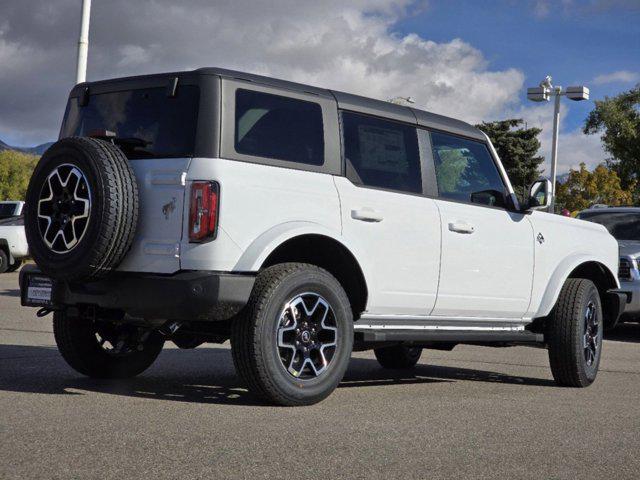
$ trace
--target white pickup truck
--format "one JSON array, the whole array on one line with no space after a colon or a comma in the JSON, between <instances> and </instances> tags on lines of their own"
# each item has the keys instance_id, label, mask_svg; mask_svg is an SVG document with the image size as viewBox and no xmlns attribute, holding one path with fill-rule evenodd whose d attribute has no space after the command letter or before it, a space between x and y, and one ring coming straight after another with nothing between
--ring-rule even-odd
<instances>
[{"instance_id":1,"label":"white pickup truck","mask_svg":"<svg viewBox=\"0 0 640 480\"><path fill-rule=\"evenodd\" d=\"M38 269L22 269L21 281L22 303L54 312L54 333L61 354L78 373L101 378L136 376L152 364L167 339L184 348L230 339L235 367L249 389L269 401L285 405L312 404L328 396L342 379L353 350L373 349L383 368L412 368L424 348L452 349L456 344L529 345L548 348L552 374L560 386L585 387L594 381L601 357L603 327L616 322L627 300L617 281L618 255L616 240L600 225L545 213L549 202L549 181L536 182L524 204L519 203L491 142L482 132L463 122L416 109L329 90L217 68L128 78L80 84L71 91L59 141L44 154L34 173L27 193L26 232Z\"/></svg>"},{"instance_id":2,"label":"white pickup truck","mask_svg":"<svg viewBox=\"0 0 640 480\"><path fill-rule=\"evenodd\" d=\"M11 272L16 271L22 264L29 254L24 225L24 217L11 217L0 220L0 273Z\"/></svg>"}]
</instances>

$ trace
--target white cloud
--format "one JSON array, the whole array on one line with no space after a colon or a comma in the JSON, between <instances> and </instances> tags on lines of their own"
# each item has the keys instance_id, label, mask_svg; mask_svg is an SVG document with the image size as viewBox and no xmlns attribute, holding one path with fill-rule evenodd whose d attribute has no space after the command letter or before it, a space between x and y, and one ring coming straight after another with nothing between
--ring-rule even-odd
<instances>
[{"instance_id":1,"label":"white cloud","mask_svg":"<svg viewBox=\"0 0 640 480\"><path fill-rule=\"evenodd\" d=\"M598 165L605 162L606 155L598 135L586 135L579 129L564 133L559 136L558 165L558 169L559 173L564 173L570 169L578 169L581 162L585 163L588 169L592 170Z\"/></svg>"},{"instance_id":2,"label":"white cloud","mask_svg":"<svg viewBox=\"0 0 640 480\"><path fill-rule=\"evenodd\" d=\"M640 73L636 72L632 72L627 70L621 70L610 73L599 75L594 78L591 82L597 85L602 85L610 83L630 83L640 81Z\"/></svg>"},{"instance_id":3,"label":"white cloud","mask_svg":"<svg viewBox=\"0 0 640 480\"><path fill-rule=\"evenodd\" d=\"M550 4L548 0L539 0L534 3L533 10L535 16L539 18L543 18L549 15L550 9Z\"/></svg>"},{"instance_id":4,"label":"white cloud","mask_svg":"<svg viewBox=\"0 0 640 480\"><path fill-rule=\"evenodd\" d=\"M394 32L394 24L417 7L425 8L426 3L407 0L325 0L321 2L232 0L176 2L169 0L139 0L133 8L128 0L93 3L88 78L94 80L119 76L215 66L249 71L383 99L402 95L415 97L418 107L475 123L485 120L522 117L531 125L543 128L541 153L547 158L546 171L550 171L552 104L522 106L518 101L524 82L524 75L518 69L493 70L482 52L460 39L444 42L433 42L416 34L400 35ZM55 138L68 92L73 83L77 36L77 0L60 0L55 9L45 0L29 2L28 6L21 0L9 0L9 8L4 10L0 30L0 139L23 145L32 145ZM559 171L564 172L584 161L591 167L605 159L597 136L586 136L576 130L561 133L559 145ZM568 111L563 103L563 118Z\"/></svg>"},{"instance_id":5,"label":"white cloud","mask_svg":"<svg viewBox=\"0 0 640 480\"><path fill-rule=\"evenodd\" d=\"M589 15L598 14L612 10L634 12L640 11L640 2L637 0L530 0L531 6L534 16L540 19L547 18L551 13L574 17L578 15Z\"/></svg>"},{"instance_id":6,"label":"white cloud","mask_svg":"<svg viewBox=\"0 0 640 480\"><path fill-rule=\"evenodd\" d=\"M419 107L472 122L496 118L515 105L525 77L518 69L493 70L480 50L459 39L437 43L414 34L400 35L394 31L394 24L416 8L416 2L409 0L327 0L320 2L235 0L175 2L171 0L141 0L132 5L129 0L115 0L108 2L93 2L88 79L93 80L118 76L214 66L250 71L383 99L400 95L414 97ZM57 132L65 100L73 78L77 30L77 1L65 0L69 15L49 15L50 6L48 1L30 2L28 8L19 0L10 0L9 8L3 12L8 28L0 30L0 41L12 46L8 56L13 58L15 49L30 49L43 58L41 62L29 62L28 69L19 75L4 66L0 75L0 139L4 134L18 139L24 144L52 139ZM17 103L27 99L20 109L6 107L7 98L15 98ZM419 2L418 7L425 8L425 2Z\"/></svg>"}]
</instances>

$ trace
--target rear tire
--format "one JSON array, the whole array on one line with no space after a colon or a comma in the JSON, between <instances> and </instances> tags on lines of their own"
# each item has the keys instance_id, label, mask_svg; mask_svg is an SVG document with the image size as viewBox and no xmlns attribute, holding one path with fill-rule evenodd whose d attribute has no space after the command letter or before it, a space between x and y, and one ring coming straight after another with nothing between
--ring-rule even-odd
<instances>
[{"instance_id":1,"label":"rear tire","mask_svg":"<svg viewBox=\"0 0 640 480\"><path fill-rule=\"evenodd\" d=\"M161 351L164 343L163 337L156 331L139 332L135 327L123 326L117 327L113 324L105 323L101 325L86 318L68 316L64 311L55 311L53 322L53 330L58 349L65 360L73 369L82 374L94 378L117 379L133 377L143 372L152 365ZM119 339L126 339L126 345L122 347L120 352L110 351L99 341L98 336L115 348L118 343Z\"/></svg>"},{"instance_id":2,"label":"rear tire","mask_svg":"<svg viewBox=\"0 0 640 480\"><path fill-rule=\"evenodd\" d=\"M271 403L288 406L309 405L323 400L334 390L342 379L350 358L353 342L353 318L349 301L341 285L331 274L316 266L297 263L287 263L269 267L258 275L249 301L241 315L232 322L231 337L233 360L238 374L251 391Z\"/></svg>"},{"instance_id":3,"label":"rear tire","mask_svg":"<svg viewBox=\"0 0 640 480\"><path fill-rule=\"evenodd\" d=\"M374 349L375 356L381 366L387 369L401 370L412 369L416 365L420 358L422 351L422 347L412 347L400 345L399 345Z\"/></svg>"},{"instance_id":4,"label":"rear tire","mask_svg":"<svg viewBox=\"0 0 640 480\"><path fill-rule=\"evenodd\" d=\"M4 250L0 250L0 274L7 272L9 268L9 262L8 257Z\"/></svg>"},{"instance_id":5,"label":"rear tire","mask_svg":"<svg viewBox=\"0 0 640 480\"><path fill-rule=\"evenodd\" d=\"M602 351L603 327L603 317L600 296L598 290L592 281L587 279L569 278L565 283L562 289L557 302L546 326L545 338L547 343L551 370L557 385L572 387L588 387L595 379L597 374Z\"/></svg>"}]
</instances>

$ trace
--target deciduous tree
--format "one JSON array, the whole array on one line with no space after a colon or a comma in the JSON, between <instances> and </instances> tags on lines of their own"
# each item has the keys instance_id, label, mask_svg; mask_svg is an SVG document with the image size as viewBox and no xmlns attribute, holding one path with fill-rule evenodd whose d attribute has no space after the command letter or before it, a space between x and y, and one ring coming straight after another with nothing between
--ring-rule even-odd
<instances>
[{"instance_id":1,"label":"deciduous tree","mask_svg":"<svg viewBox=\"0 0 640 480\"><path fill-rule=\"evenodd\" d=\"M612 206L628 205L632 204L633 198L632 191L635 187L635 180L631 183L628 189L622 188L620 179L616 172L603 165L599 165L591 173L582 162L578 170L571 169L567 179L563 184L557 184L557 204L559 208L566 208L570 211L583 210L595 204L606 204Z\"/></svg>"},{"instance_id":2,"label":"deciduous tree","mask_svg":"<svg viewBox=\"0 0 640 480\"><path fill-rule=\"evenodd\" d=\"M585 121L584 134L595 134L600 133L605 150L609 153L610 157L607 162L609 167L613 168L618 174L624 188L629 188L632 182L640 180L640 83L635 88L614 97L607 97L603 100L595 101L595 108L590 113Z\"/></svg>"},{"instance_id":3,"label":"deciduous tree","mask_svg":"<svg viewBox=\"0 0 640 480\"><path fill-rule=\"evenodd\" d=\"M24 200L29 180L39 158L38 156L25 154L12 150L4 150L0 152L0 200Z\"/></svg>"}]
</instances>

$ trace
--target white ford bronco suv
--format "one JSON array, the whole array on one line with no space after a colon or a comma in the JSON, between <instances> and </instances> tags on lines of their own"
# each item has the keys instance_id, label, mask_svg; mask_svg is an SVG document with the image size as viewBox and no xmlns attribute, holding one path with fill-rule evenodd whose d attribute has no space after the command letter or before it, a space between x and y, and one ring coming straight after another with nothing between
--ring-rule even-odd
<instances>
[{"instance_id":1,"label":"white ford bronco suv","mask_svg":"<svg viewBox=\"0 0 640 480\"><path fill-rule=\"evenodd\" d=\"M452 349L457 343L505 346L526 344L548 348L553 376L559 385L585 387L595 379L601 356L603 328L617 320L628 298L618 287L618 246L603 226L541 212L548 204L549 181L536 182L526 205L520 205L492 144L482 132L463 122L408 107L330 90L217 68L135 77L79 84L70 94L59 140L44 154L31 179L27 193L26 235L38 269L23 269L20 280L23 305L40 306L39 316L52 311L55 340L64 359L79 373L98 378L131 377L151 366L167 340L182 348L230 339L234 365L248 389L276 405L310 405L328 396L341 381L353 350L373 349L383 368L409 368L416 364L423 348Z\"/></svg>"}]
</instances>

